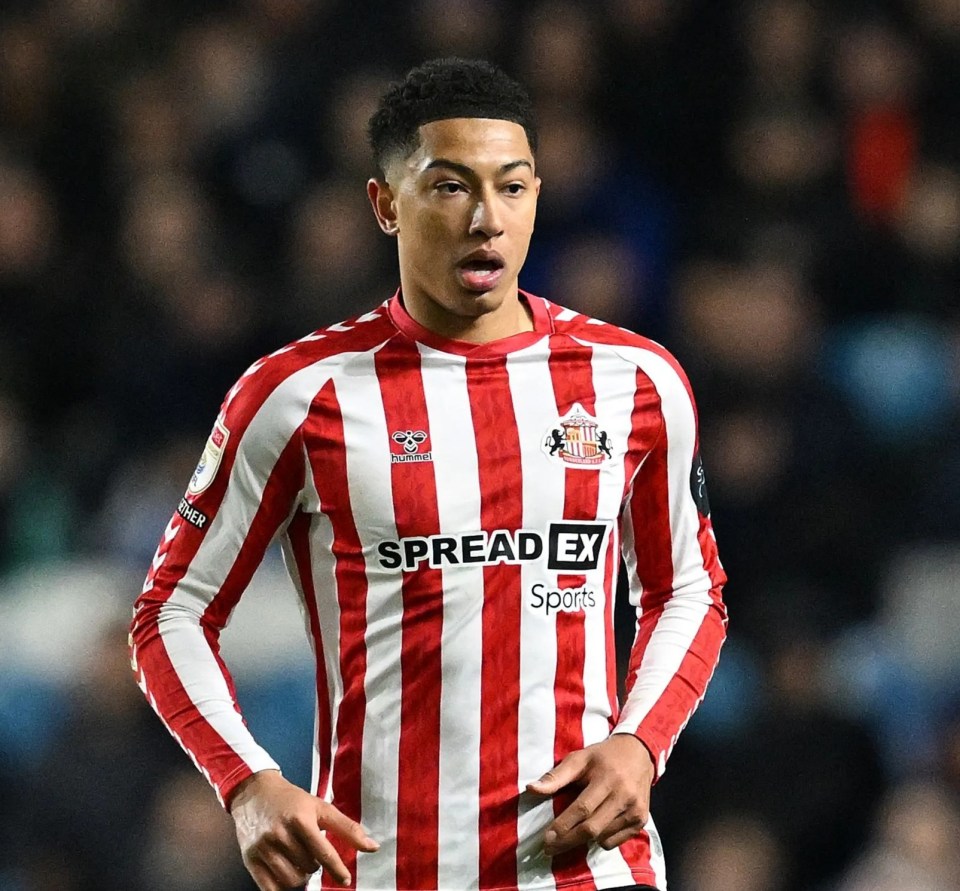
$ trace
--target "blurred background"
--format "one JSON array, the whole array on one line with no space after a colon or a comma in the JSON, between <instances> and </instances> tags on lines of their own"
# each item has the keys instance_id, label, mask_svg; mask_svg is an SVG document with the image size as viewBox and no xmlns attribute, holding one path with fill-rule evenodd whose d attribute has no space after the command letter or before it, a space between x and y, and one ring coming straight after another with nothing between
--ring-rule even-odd
<instances>
[{"instance_id":1,"label":"blurred background","mask_svg":"<svg viewBox=\"0 0 960 891\"><path fill-rule=\"evenodd\" d=\"M536 233L522 287L658 339L679 355L697 390L714 520L729 583L731 633L708 697L679 744L653 800L675 891L956 891L960 885L960 4L955 0L593 0L415 0L356 3L343 0L4 0L0 8L0 891L240 891L248 890L228 821L203 780L145 705L128 672L126 622L157 541L189 478L225 391L255 358L294 338L384 301L397 285L394 243L380 235L363 193L371 168L364 127L383 85L428 56L488 56L530 85L539 106L543 187ZM294 780L308 782L312 723L310 657L291 589L271 553L224 639L249 724ZM621 609L621 638L629 646L630 614Z\"/></svg>"}]
</instances>

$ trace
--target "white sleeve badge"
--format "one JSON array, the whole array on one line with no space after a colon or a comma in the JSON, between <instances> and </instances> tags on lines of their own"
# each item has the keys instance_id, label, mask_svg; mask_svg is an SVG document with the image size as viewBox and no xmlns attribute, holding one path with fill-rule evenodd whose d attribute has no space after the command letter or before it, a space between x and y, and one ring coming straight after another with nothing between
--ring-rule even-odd
<instances>
[{"instance_id":1,"label":"white sleeve badge","mask_svg":"<svg viewBox=\"0 0 960 891\"><path fill-rule=\"evenodd\" d=\"M223 456L229 436L229 432L222 419L218 416L187 489L187 495L198 495L207 489L215 477Z\"/></svg>"}]
</instances>

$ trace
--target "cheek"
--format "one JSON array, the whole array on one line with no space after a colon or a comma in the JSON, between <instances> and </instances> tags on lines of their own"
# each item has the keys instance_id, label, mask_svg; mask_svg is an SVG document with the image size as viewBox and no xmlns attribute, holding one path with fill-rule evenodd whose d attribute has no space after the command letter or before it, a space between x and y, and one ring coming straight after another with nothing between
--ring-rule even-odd
<instances>
[{"instance_id":1,"label":"cheek","mask_svg":"<svg viewBox=\"0 0 960 891\"><path fill-rule=\"evenodd\" d=\"M415 244L419 253L428 254L434 254L442 252L446 246L455 240L455 221L452 214L447 214L429 210L421 210L407 221L405 229L410 245ZM401 223L401 233L405 230Z\"/></svg>"}]
</instances>

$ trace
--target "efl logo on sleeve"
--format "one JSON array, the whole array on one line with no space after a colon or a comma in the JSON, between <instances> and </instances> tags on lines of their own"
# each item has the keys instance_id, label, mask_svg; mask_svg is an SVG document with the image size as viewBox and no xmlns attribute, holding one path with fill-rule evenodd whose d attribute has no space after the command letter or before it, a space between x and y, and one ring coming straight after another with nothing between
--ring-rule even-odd
<instances>
[{"instance_id":1,"label":"efl logo on sleeve","mask_svg":"<svg viewBox=\"0 0 960 891\"><path fill-rule=\"evenodd\" d=\"M199 462L187 489L187 495L198 495L207 489L212 482L220 465L227 442L230 434L222 420L218 418L208 439Z\"/></svg>"},{"instance_id":2,"label":"efl logo on sleeve","mask_svg":"<svg viewBox=\"0 0 960 891\"><path fill-rule=\"evenodd\" d=\"M553 522L549 528L548 555L548 569L567 572L582 573L597 568L609 524L596 522Z\"/></svg>"}]
</instances>

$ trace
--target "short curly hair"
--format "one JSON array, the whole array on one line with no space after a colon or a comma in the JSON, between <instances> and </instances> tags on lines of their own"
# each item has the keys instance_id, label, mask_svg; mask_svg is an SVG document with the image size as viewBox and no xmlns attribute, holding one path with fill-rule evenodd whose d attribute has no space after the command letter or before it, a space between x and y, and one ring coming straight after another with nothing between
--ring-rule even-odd
<instances>
[{"instance_id":1,"label":"short curly hair","mask_svg":"<svg viewBox=\"0 0 960 891\"><path fill-rule=\"evenodd\" d=\"M531 99L525 88L492 63L484 60L473 60L452 57L430 60L409 71L403 80L392 84L383 95L376 111L369 121L368 134L376 165L384 175L388 163L396 156L407 157L419 146L419 126L433 121L459 117L488 118L515 122L524 128L531 151L536 153L538 138Z\"/></svg>"}]
</instances>

